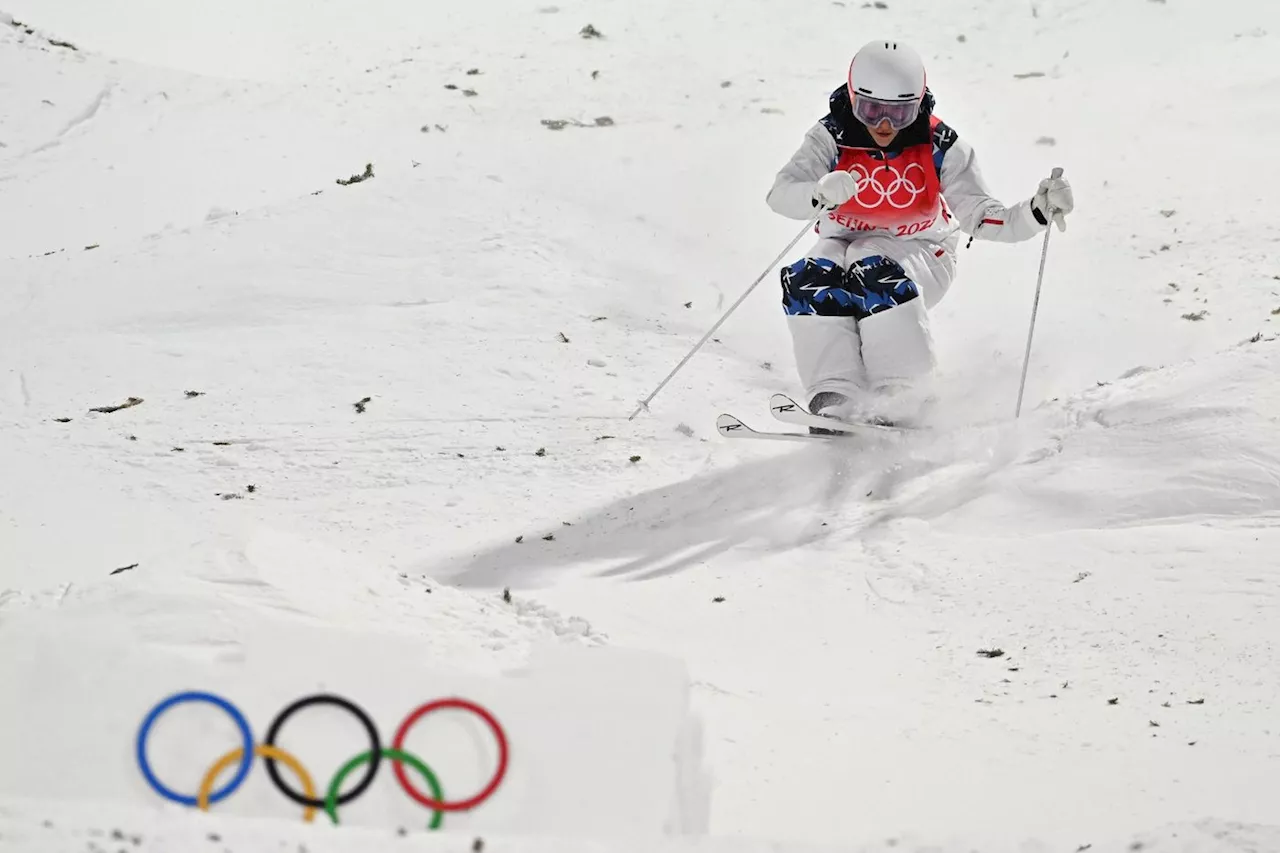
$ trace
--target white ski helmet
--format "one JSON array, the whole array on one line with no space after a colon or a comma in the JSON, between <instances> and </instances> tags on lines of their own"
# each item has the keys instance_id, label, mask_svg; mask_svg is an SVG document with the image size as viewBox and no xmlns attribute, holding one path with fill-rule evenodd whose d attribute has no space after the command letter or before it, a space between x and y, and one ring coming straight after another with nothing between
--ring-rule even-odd
<instances>
[{"instance_id":1,"label":"white ski helmet","mask_svg":"<svg viewBox=\"0 0 1280 853\"><path fill-rule=\"evenodd\" d=\"M900 131L908 126L917 118L926 88L926 75L923 62L918 53L904 43L893 41L873 41L863 46L855 55L850 65L848 79L848 88L855 117L864 124L874 127L887 118L893 128Z\"/></svg>"}]
</instances>

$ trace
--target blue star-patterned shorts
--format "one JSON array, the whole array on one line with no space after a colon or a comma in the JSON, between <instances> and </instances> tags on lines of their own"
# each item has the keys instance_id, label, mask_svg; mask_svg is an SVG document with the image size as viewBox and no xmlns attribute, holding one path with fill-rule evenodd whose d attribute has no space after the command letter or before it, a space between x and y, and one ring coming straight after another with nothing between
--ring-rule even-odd
<instances>
[{"instance_id":1,"label":"blue star-patterned shorts","mask_svg":"<svg viewBox=\"0 0 1280 853\"><path fill-rule=\"evenodd\" d=\"M880 255L873 255L858 260L843 270L833 261L822 258L805 258L782 270L782 301L785 313L791 315L851 316L860 320L916 298L920 295L917 285L896 261Z\"/></svg>"}]
</instances>

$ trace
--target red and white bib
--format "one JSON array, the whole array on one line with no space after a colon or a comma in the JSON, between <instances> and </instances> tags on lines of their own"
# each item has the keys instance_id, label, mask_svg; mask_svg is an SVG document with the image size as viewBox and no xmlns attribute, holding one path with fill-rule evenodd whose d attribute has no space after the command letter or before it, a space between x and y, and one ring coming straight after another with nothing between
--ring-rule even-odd
<instances>
[{"instance_id":1,"label":"red and white bib","mask_svg":"<svg viewBox=\"0 0 1280 853\"><path fill-rule=\"evenodd\" d=\"M896 157L888 158L881 152L864 149L842 148L836 168L850 172L858 180L859 190L855 196L830 214L830 218L854 230L874 230L885 229L900 232L914 225L926 227L936 219L940 208L940 187L932 156L932 145L927 143L906 148Z\"/></svg>"}]
</instances>

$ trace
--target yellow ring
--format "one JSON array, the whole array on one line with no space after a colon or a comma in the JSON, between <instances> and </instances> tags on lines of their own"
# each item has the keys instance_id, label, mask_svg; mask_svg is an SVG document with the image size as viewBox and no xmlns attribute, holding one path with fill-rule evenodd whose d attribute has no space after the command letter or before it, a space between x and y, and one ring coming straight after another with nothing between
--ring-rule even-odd
<instances>
[{"instance_id":1,"label":"yellow ring","mask_svg":"<svg viewBox=\"0 0 1280 853\"><path fill-rule=\"evenodd\" d=\"M296 758L289 753L275 746L259 745L254 748L254 754L260 758L279 760L292 770L301 782L306 796L310 799L316 799L316 792L312 778ZM197 805L203 811L209 811L209 797L215 782L220 773L243 757L243 748L236 748L223 756L206 772L197 794ZM316 812L315 807L307 806L304 811L304 821L311 822Z\"/></svg>"}]
</instances>

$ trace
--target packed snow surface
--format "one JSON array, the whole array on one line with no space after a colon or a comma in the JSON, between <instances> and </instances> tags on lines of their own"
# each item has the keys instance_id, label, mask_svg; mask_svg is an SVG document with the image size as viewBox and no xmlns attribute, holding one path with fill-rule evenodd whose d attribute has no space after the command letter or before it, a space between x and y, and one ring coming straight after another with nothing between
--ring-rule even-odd
<instances>
[{"instance_id":1,"label":"packed snow surface","mask_svg":"<svg viewBox=\"0 0 1280 853\"><path fill-rule=\"evenodd\" d=\"M710 774L708 812L664 824L670 849L1099 850L1280 850L1280 386L1280 241L1268 211L1280 188L1267 140L1280 131L1280 8L1267 4L1064 0L797 4L781 0L405 3L0 0L0 669L0 850L199 849L328 851L446 845L395 821L307 826L254 768L261 810L201 813L160 801L135 775L132 738L148 707L214 673L264 730L272 712L303 693L438 669L498 692L543 647L647 655L679 665L662 688L672 791L698 790L684 769ZM988 182L1011 203L1060 165L1075 189L1076 210L1050 238L1021 418L1013 417L1043 242L962 249L957 283L934 314L940 402L929 431L893 440L824 446L723 440L713 426L721 411L770 430L769 393L798 394L772 259L802 226L769 212L763 196L866 40L901 37L926 56L938 114L975 146ZM504 824L488 851L639 850L637 838L562 839ZM766 280L638 418L627 417L759 274ZM560 712L586 732L627 728L584 699ZM330 762L364 749L360 731L338 718ZM427 701L438 693L425 677L377 700ZM71 725L102 736L93 749L54 748ZM497 828L481 808L445 826L474 834ZM238 743L230 723L208 736L208 761ZM266 654L294 656L279 678L255 663ZM378 721L388 742L400 713L393 701ZM569 765L594 758L585 735Z\"/></svg>"}]
</instances>

